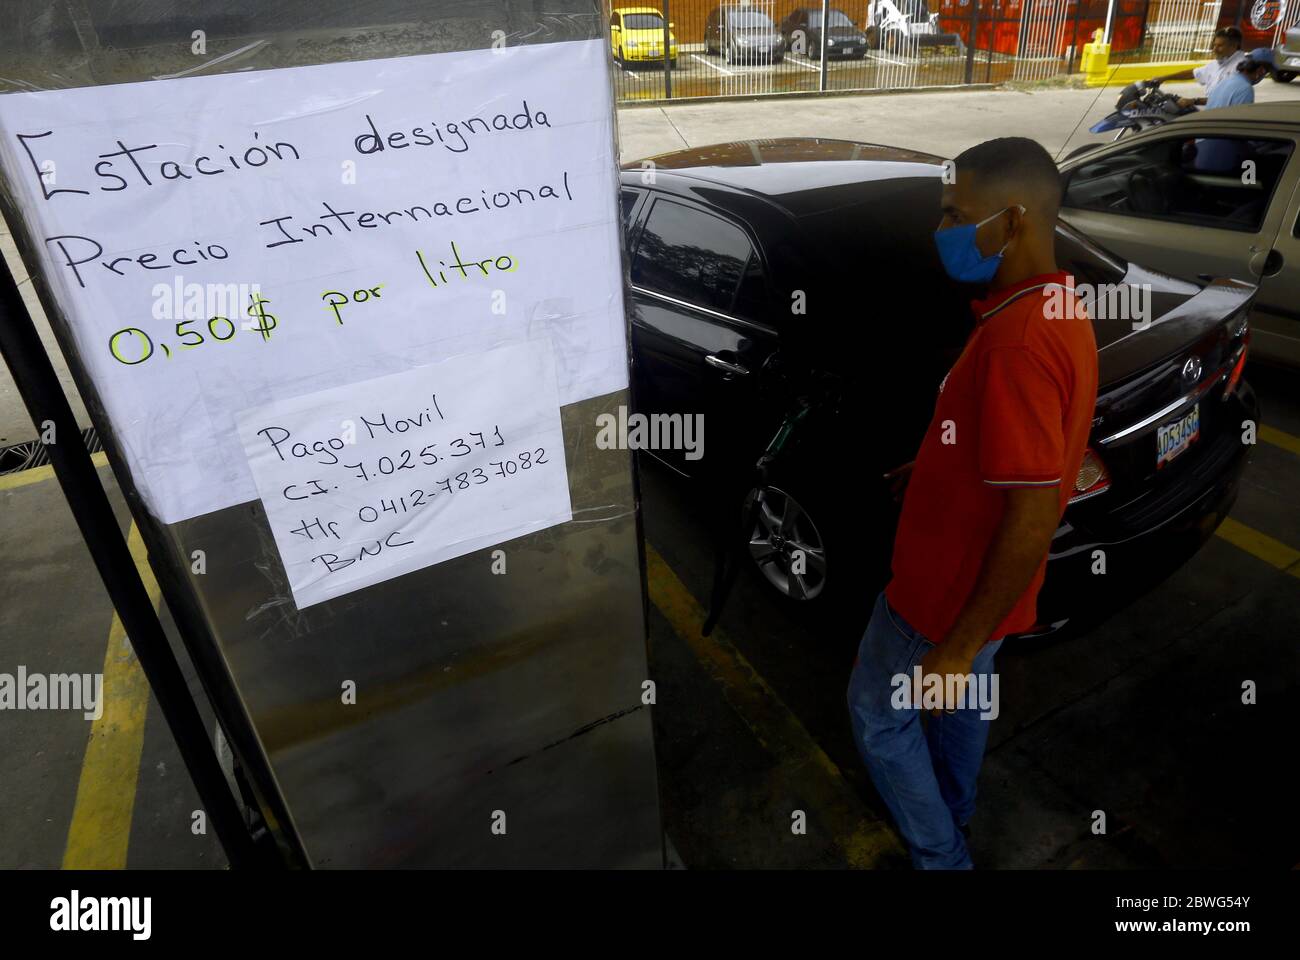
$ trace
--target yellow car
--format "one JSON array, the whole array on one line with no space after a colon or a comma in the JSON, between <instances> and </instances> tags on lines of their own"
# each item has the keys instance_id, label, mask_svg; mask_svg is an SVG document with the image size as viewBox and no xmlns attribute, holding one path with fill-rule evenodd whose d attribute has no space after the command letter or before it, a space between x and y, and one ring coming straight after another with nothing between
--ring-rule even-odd
<instances>
[{"instance_id":1,"label":"yellow car","mask_svg":"<svg viewBox=\"0 0 1300 960\"><path fill-rule=\"evenodd\" d=\"M651 7L629 7L614 10L610 20L611 49L618 62L625 64L635 61L663 60L664 22L660 11ZM669 59L675 67L677 54L677 41L671 32L673 24L669 22Z\"/></svg>"}]
</instances>

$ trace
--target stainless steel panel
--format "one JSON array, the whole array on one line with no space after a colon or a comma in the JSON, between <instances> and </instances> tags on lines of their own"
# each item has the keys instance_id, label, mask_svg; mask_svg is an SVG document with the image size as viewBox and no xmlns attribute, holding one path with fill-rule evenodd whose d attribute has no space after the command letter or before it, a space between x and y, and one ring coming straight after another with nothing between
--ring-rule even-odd
<instances>
[{"instance_id":1,"label":"stainless steel panel","mask_svg":"<svg viewBox=\"0 0 1300 960\"><path fill-rule=\"evenodd\" d=\"M662 852L650 717L641 699L646 674L646 630L635 481L629 453L595 449L596 416L628 402L626 390L562 409L574 520L505 544L508 573L494 576L488 549L299 611L293 603L260 503L253 502L164 527L147 514L117 453L116 438L67 334L67 323L38 276L35 283L126 491L167 597L210 696L276 827L314 866L660 866ZM202 73L488 47L501 32L510 45L602 37L605 18L595 0L554 0L544 14L532 3L454 2L204 2L181 4L147 1L22 5L19 29L0 42L7 65L0 89L34 89L147 79L196 64L188 52L191 29L207 29L209 44L236 54L203 67ZM193 550L206 551L208 573L189 574ZM357 704L342 703L343 682L356 683ZM491 832L494 811L505 812L506 835ZM33 241L15 222L17 239L29 249Z\"/></svg>"}]
</instances>

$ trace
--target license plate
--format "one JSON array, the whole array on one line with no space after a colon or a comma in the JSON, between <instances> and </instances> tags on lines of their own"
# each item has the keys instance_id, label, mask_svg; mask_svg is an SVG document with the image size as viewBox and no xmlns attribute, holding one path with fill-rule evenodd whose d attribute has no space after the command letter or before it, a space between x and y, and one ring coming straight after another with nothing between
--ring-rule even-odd
<instances>
[{"instance_id":1,"label":"license plate","mask_svg":"<svg viewBox=\"0 0 1300 960\"><path fill-rule=\"evenodd\" d=\"M1196 403L1190 412L1176 421L1158 428L1157 437L1157 470L1188 449L1192 443L1199 438L1200 422L1199 403Z\"/></svg>"}]
</instances>

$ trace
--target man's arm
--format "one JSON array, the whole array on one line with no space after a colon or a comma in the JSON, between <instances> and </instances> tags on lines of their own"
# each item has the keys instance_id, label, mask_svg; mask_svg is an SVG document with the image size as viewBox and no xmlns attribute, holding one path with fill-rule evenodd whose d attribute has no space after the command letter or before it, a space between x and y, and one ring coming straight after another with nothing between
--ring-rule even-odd
<instances>
[{"instance_id":1,"label":"man's arm","mask_svg":"<svg viewBox=\"0 0 1300 960\"><path fill-rule=\"evenodd\" d=\"M1013 488L1004 492L1004 512L971 594L945 637L922 661L923 674L969 674L975 656L1026 590L1047 552L1060 520L1058 486Z\"/></svg>"}]
</instances>

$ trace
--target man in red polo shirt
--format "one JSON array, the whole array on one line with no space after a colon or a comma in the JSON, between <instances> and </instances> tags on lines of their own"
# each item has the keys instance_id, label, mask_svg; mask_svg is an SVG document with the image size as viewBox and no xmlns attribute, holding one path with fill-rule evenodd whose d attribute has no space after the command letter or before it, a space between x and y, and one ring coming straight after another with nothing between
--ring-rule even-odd
<instances>
[{"instance_id":1,"label":"man in red polo shirt","mask_svg":"<svg viewBox=\"0 0 1300 960\"><path fill-rule=\"evenodd\" d=\"M998 713L993 658L1005 635L1030 629L1050 547L1084 455L1096 399L1097 353L1092 327L1081 305L1062 310L1061 297L1074 297L1072 278L1058 269L1053 250L1061 184L1056 166L1043 148L1027 138L1004 138L977 145L956 157L954 183L944 185L941 220L934 238L944 267L953 278L987 292L972 304L976 325L961 355L940 386L935 412L911 470L894 548L893 578L879 598L858 652L847 696L857 745L919 868L970 868L965 840L990 721ZM921 709L939 706L930 717L923 730ZM941 701L923 695L944 690Z\"/></svg>"}]
</instances>

